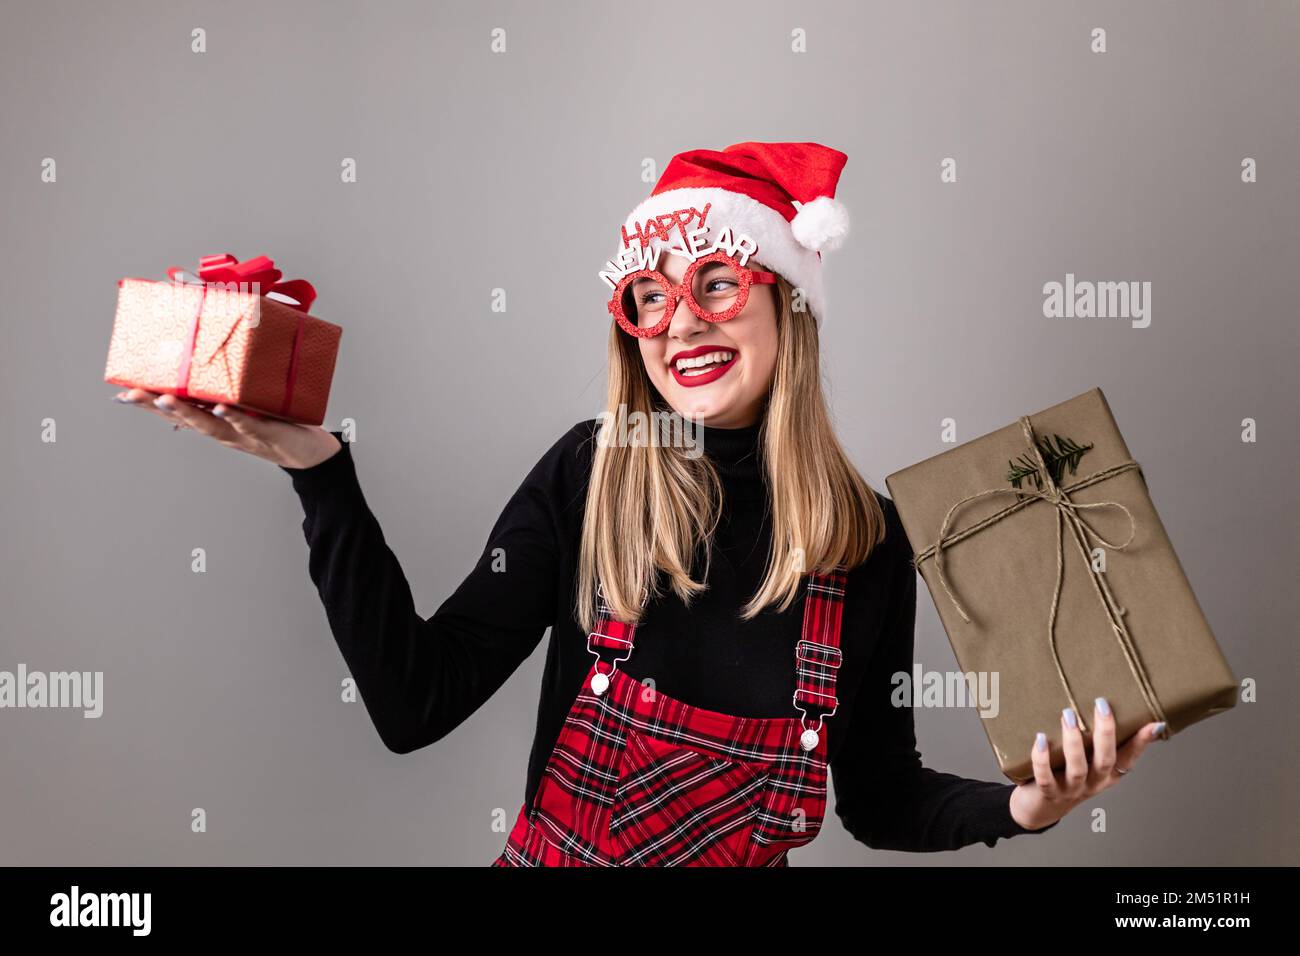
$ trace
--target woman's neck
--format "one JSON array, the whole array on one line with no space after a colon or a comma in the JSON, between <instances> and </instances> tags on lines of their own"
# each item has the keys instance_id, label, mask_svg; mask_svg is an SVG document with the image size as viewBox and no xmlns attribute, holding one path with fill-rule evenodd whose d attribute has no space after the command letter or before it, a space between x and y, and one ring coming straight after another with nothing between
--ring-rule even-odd
<instances>
[{"instance_id":1,"label":"woman's neck","mask_svg":"<svg viewBox=\"0 0 1300 956\"><path fill-rule=\"evenodd\" d=\"M721 462L736 463L757 453L762 424L761 420L751 425L738 428L725 428L702 425L697 433L697 439L703 447L703 451L717 461Z\"/></svg>"},{"instance_id":2,"label":"woman's neck","mask_svg":"<svg viewBox=\"0 0 1300 956\"><path fill-rule=\"evenodd\" d=\"M767 487L761 438L762 424L762 420L754 424L740 428L724 428L702 425L695 437L713 464L724 486L727 501L732 504L743 501L758 502L765 500Z\"/></svg>"}]
</instances>

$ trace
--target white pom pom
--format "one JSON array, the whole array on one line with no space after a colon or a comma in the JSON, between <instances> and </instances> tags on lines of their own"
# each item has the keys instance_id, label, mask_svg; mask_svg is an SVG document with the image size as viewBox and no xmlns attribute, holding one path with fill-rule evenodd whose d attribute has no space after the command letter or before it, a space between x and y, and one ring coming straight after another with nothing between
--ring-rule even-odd
<instances>
[{"instance_id":1,"label":"white pom pom","mask_svg":"<svg viewBox=\"0 0 1300 956\"><path fill-rule=\"evenodd\" d=\"M821 252L832 251L840 247L849 231L849 219L847 207L830 196L820 196L802 205L791 222L793 236L799 244L808 249Z\"/></svg>"}]
</instances>

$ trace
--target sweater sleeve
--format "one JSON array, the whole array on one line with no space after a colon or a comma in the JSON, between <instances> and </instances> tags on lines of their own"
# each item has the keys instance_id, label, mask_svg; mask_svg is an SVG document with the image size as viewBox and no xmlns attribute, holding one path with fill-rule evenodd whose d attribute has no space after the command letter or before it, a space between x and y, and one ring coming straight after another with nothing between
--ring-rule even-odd
<instances>
[{"instance_id":1,"label":"sweater sleeve","mask_svg":"<svg viewBox=\"0 0 1300 956\"><path fill-rule=\"evenodd\" d=\"M534 650L556 613L557 534L550 480L563 438L533 469L501 512L475 565L453 594L427 620L417 613L408 581L360 487L350 444L335 432L343 447L326 461L304 469L286 468L304 510L303 529L309 549L309 573L318 590L333 634L382 742L394 753L409 753L445 737L480 707Z\"/></svg>"},{"instance_id":2,"label":"sweater sleeve","mask_svg":"<svg viewBox=\"0 0 1300 956\"><path fill-rule=\"evenodd\" d=\"M924 767L916 743L912 707L892 705L893 674L913 672L917 575L910 559L910 550L899 546L896 539L889 605L878 642L857 697L848 737L831 765L836 814L854 838L872 848L919 852L954 850L980 841L993 847L999 838L1049 831L1058 821L1037 830L1024 829L1011 815L1009 801L1016 784L974 780ZM890 521L890 535L904 540L900 523ZM892 502L885 501L887 512L892 513Z\"/></svg>"}]
</instances>

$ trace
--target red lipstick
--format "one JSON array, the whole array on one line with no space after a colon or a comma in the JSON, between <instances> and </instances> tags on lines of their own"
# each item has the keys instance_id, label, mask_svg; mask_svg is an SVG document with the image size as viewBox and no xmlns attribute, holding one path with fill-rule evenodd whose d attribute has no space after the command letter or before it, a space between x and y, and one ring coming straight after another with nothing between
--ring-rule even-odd
<instances>
[{"instance_id":1,"label":"red lipstick","mask_svg":"<svg viewBox=\"0 0 1300 956\"><path fill-rule=\"evenodd\" d=\"M739 355L736 349L715 345L706 345L689 350L678 352L671 357L669 364L670 371L675 380L684 387L696 387L708 384L717 380L727 373L735 363ZM730 352L732 357L728 361L714 365L708 371L687 375L677 369L677 360L711 354L715 352Z\"/></svg>"}]
</instances>

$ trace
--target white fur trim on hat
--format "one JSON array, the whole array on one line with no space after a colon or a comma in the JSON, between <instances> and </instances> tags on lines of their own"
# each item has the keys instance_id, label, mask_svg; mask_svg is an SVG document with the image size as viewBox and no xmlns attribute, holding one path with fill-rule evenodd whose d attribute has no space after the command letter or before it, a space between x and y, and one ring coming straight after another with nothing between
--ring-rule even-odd
<instances>
[{"instance_id":1,"label":"white fur trim on hat","mask_svg":"<svg viewBox=\"0 0 1300 956\"><path fill-rule=\"evenodd\" d=\"M623 223L630 237L648 219L691 206L703 212L705 204L711 204L705 224L708 247L723 228L730 227L734 235L747 234L757 243L758 248L749 263L758 262L781 275L794 286L803 290L804 300L819 325L825 309L822 266L818 253L797 241L790 223L776 210L744 194L713 187L681 187L649 197L632 210ZM674 230L668 244L655 237L650 240L651 247L658 248L681 243L680 234ZM825 196L804 205L804 209L816 206L813 223L823 207L817 205ZM621 236L616 256L623 248Z\"/></svg>"}]
</instances>

